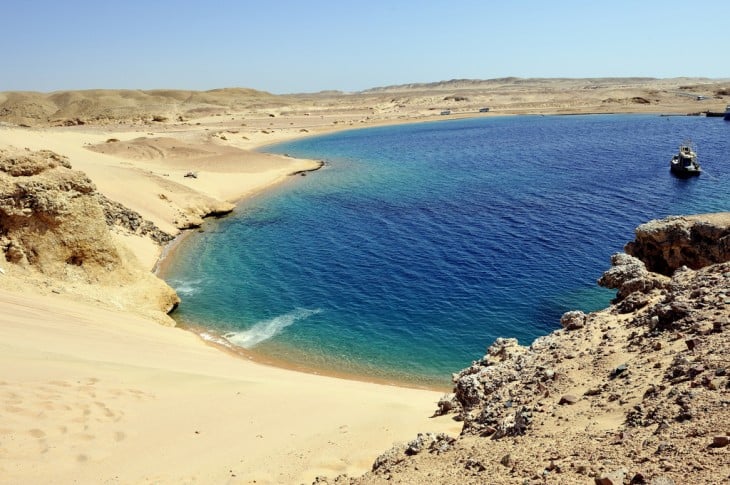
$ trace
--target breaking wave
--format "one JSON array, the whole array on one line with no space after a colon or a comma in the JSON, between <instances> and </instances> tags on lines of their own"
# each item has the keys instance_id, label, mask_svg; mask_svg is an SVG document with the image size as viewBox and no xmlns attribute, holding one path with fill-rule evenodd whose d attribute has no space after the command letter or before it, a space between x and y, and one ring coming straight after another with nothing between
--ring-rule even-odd
<instances>
[{"instance_id":1,"label":"breaking wave","mask_svg":"<svg viewBox=\"0 0 730 485\"><path fill-rule=\"evenodd\" d=\"M201 289L204 279L186 280L177 280L173 279L168 281L168 284L175 290L178 295L183 296L190 296L198 293Z\"/></svg>"},{"instance_id":2,"label":"breaking wave","mask_svg":"<svg viewBox=\"0 0 730 485\"><path fill-rule=\"evenodd\" d=\"M273 318L268 320L264 320L257 323L249 329L242 331L228 333L223 335L226 340L232 344L245 348L251 348L266 340L270 339L278 334L284 329L300 320L306 319L311 316L322 312L321 309L297 309L293 311Z\"/></svg>"}]
</instances>

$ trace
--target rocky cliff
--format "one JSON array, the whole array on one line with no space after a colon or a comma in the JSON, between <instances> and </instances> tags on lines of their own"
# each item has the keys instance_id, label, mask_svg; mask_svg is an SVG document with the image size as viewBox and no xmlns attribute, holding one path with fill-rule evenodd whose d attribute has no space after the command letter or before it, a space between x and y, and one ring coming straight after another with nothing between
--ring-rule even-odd
<instances>
[{"instance_id":1,"label":"rocky cliff","mask_svg":"<svg viewBox=\"0 0 730 485\"><path fill-rule=\"evenodd\" d=\"M524 347L514 339L498 339L489 347L485 356L454 376L454 393L442 398L436 414L450 414L464 425L460 437L422 434L410 442L395 446L377 459L371 472L357 479L341 476L334 479L318 478L319 483L412 483L633 484L730 483L730 256L728 252L728 213L653 221L637 228L636 240L626 246L629 253L614 254L611 267L598 283L618 291L612 306L596 313L568 312L561 319L562 328Z\"/></svg>"},{"instance_id":2,"label":"rocky cliff","mask_svg":"<svg viewBox=\"0 0 730 485\"><path fill-rule=\"evenodd\" d=\"M730 212L696 216L672 217L662 220L656 220L643 224L636 229L636 239L625 247L626 252L644 261L648 270L667 275L684 265L695 270L711 264L730 260Z\"/></svg>"},{"instance_id":3,"label":"rocky cliff","mask_svg":"<svg viewBox=\"0 0 730 485\"><path fill-rule=\"evenodd\" d=\"M66 158L50 151L9 150L0 150L0 250L5 261L13 265L15 277L43 280L47 286L62 288L67 292L83 293L81 286L93 285L110 290L116 306L135 308L135 297L141 297L140 305L151 309L169 311L179 301L173 290L160 280L140 268L132 256L115 242L110 232L111 226L130 233L146 234L160 242L168 241L170 237L133 212L106 199L97 192L94 185L83 173L73 170Z\"/></svg>"}]
</instances>

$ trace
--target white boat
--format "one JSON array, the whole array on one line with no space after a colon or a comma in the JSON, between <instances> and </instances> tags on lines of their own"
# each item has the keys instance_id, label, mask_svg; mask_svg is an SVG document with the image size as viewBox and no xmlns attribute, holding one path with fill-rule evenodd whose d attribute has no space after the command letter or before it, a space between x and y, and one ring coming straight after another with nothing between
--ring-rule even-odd
<instances>
[{"instance_id":1,"label":"white boat","mask_svg":"<svg viewBox=\"0 0 730 485\"><path fill-rule=\"evenodd\" d=\"M672 157L670 165L671 172L676 175L682 177L699 176L702 170L700 165L697 160L697 154L692 148L690 142L686 142L679 146L679 152Z\"/></svg>"}]
</instances>

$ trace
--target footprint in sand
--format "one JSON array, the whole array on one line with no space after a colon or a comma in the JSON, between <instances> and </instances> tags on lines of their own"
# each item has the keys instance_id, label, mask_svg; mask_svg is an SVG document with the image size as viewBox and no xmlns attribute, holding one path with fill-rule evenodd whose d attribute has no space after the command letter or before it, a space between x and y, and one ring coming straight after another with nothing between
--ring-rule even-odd
<instances>
[{"instance_id":1,"label":"footprint in sand","mask_svg":"<svg viewBox=\"0 0 730 485\"><path fill-rule=\"evenodd\" d=\"M124 432L118 431L116 433L115 431L114 437L115 441L120 442L126 439L126 435Z\"/></svg>"},{"instance_id":2,"label":"footprint in sand","mask_svg":"<svg viewBox=\"0 0 730 485\"><path fill-rule=\"evenodd\" d=\"M115 413L102 402L96 401L94 404L100 408L105 416L108 418L112 418L116 417Z\"/></svg>"},{"instance_id":3,"label":"footprint in sand","mask_svg":"<svg viewBox=\"0 0 730 485\"><path fill-rule=\"evenodd\" d=\"M46 434L45 432L39 429L35 428L28 431L28 433L33 437L39 439L45 438Z\"/></svg>"},{"instance_id":4,"label":"footprint in sand","mask_svg":"<svg viewBox=\"0 0 730 485\"><path fill-rule=\"evenodd\" d=\"M11 406L13 405L9 406L5 406L4 408L6 412L15 414L19 414L23 413L24 410L23 409L16 406Z\"/></svg>"},{"instance_id":5,"label":"footprint in sand","mask_svg":"<svg viewBox=\"0 0 730 485\"><path fill-rule=\"evenodd\" d=\"M4 403L8 405L18 404L22 404L23 400L22 396L14 392L4 392L1 394L4 400Z\"/></svg>"},{"instance_id":6,"label":"footprint in sand","mask_svg":"<svg viewBox=\"0 0 730 485\"><path fill-rule=\"evenodd\" d=\"M50 381L49 384L52 385L60 387L71 387L71 384L67 382L63 381Z\"/></svg>"},{"instance_id":7,"label":"footprint in sand","mask_svg":"<svg viewBox=\"0 0 730 485\"><path fill-rule=\"evenodd\" d=\"M86 442L95 440L96 436L91 434L85 433L77 433L72 436L72 438L81 441L86 441Z\"/></svg>"}]
</instances>

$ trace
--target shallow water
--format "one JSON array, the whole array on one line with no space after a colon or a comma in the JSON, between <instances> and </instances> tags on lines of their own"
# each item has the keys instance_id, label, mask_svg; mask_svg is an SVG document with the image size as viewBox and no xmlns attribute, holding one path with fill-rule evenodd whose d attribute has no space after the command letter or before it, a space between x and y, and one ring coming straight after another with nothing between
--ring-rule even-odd
<instances>
[{"instance_id":1,"label":"shallow water","mask_svg":"<svg viewBox=\"0 0 730 485\"><path fill-rule=\"evenodd\" d=\"M595 286L596 279L608 268L610 255L622 249L639 223L668 215L730 210L730 124L716 118L631 115L484 118L366 129L297 141L275 147L268 151L326 160L326 168L242 203L234 216L214 222L185 241L163 275L184 300L174 318L203 327L235 344L295 365L418 385L445 386L453 373L482 356L494 337L515 337L526 344L558 327L560 314L571 309L594 310L606 306L613 293ZM684 139L694 141L705 173L697 179L681 180L669 175L669 160Z\"/></svg>"}]
</instances>

